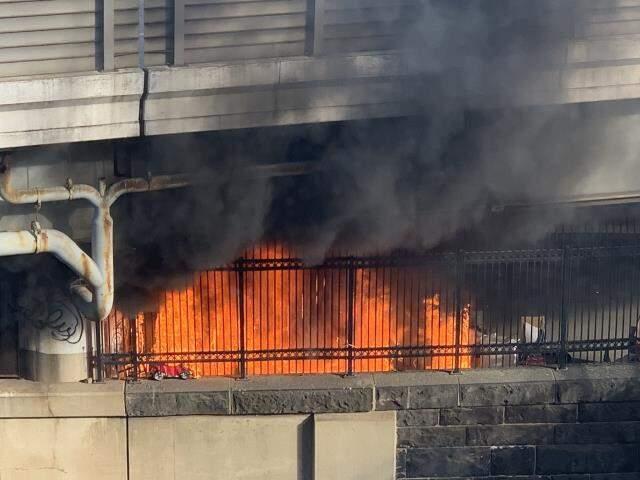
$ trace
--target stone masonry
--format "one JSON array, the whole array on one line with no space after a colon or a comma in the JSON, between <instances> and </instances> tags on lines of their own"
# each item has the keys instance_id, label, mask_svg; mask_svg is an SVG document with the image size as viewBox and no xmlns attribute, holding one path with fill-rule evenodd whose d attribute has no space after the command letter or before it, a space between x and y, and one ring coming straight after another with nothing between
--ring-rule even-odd
<instances>
[{"instance_id":1,"label":"stone masonry","mask_svg":"<svg viewBox=\"0 0 640 480\"><path fill-rule=\"evenodd\" d=\"M437 382L430 385L405 378L407 385L400 387L397 379L389 387L377 386L377 407L397 410L397 479L433 479L437 478L476 479L512 478L524 480L628 480L640 478L640 368L615 366L595 368L571 368L565 372L545 369L517 369L509 371L475 371L463 374L448 384Z\"/></svg>"},{"instance_id":2,"label":"stone masonry","mask_svg":"<svg viewBox=\"0 0 640 480\"><path fill-rule=\"evenodd\" d=\"M178 480L196 478L203 472L215 472L225 479L330 480L394 480L418 480L640 480L640 364L626 365L572 366L562 372L546 368L518 368L507 370L475 370L456 375L438 372L367 374L344 378L329 375L313 376L258 377L242 380L222 378L94 384L44 384L19 380L0 380L0 429L14 449L0 458L0 478L88 478L128 480Z\"/></svg>"},{"instance_id":3,"label":"stone masonry","mask_svg":"<svg viewBox=\"0 0 640 480\"><path fill-rule=\"evenodd\" d=\"M173 415L267 415L345 413L395 410L397 419L396 479L485 479L512 478L520 480L621 480L640 479L640 365L594 366L573 366L563 372L547 368L521 368L506 370L477 370L455 375L439 372L399 373L348 377L324 376L260 377L247 380L217 379L191 383L169 382L144 382L127 386L125 400L128 417L151 417Z\"/></svg>"}]
</instances>

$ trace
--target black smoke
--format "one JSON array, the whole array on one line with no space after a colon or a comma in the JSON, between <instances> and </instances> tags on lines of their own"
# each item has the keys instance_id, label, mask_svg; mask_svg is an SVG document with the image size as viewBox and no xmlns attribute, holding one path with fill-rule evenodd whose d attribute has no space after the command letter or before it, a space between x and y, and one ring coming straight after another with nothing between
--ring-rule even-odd
<instances>
[{"instance_id":1,"label":"black smoke","mask_svg":"<svg viewBox=\"0 0 640 480\"><path fill-rule=\"evenodd\" d=\"M268 237L291 243L309 263L318 263L332 250L353 251L362 254L402 248L428 249L455 243L462 233L499 225L491 208L494 203L528 202L591 191L614 191L634 188L629 171L638 159L636 149L637 103L593 105L529 106L542 72L563 65L566 48L586 12L585 3L511 0L455 1L435 0L423 3L422 12L406 27L401 43L404 59L416 74L407 84L418 113L412 117L151 138L136 146L130 156L148 158L146 167L155 172L190 170L206 180L206 185L186 190L138 196L123 201L114 212L118 229L117 266L120 300L148 294L193 271L232 261L247 247ZM555 211L540 215L519 217L521 221L510 221L508 229L483 230L481 236L492 246L535 241L574 217L574 211ZM319 171L308 176L248 180L243 172L257 165L300 161L317 163ZM620 172L608 166L612 161Z\"/></svg>"}]
</instances>

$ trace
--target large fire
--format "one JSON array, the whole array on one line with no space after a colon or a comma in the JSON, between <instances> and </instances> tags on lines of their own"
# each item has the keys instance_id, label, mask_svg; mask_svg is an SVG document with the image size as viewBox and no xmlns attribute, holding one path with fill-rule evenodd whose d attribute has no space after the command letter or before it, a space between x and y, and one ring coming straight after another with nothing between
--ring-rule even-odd
<instances>
[{"instance_id":1,"label":"large fire","mask_svg":"<svg viewBox=\"0 0 640 480\"><path fill-rule=\"evenodd\" d=\"M329 268L245 270L242 274L232 269L197 272L182 288L159 292L157 311L129 318L114 310L104 328L106 352L132 352L157 355L157 361L162 361L163 354L174 353L216 354L215 361L197 361L186 364L199 376L236 375L240 372L237 357L243 336L247 374L342 373L347 370L347 351L354 352L353 372L362 372L431 369L451 370L455 368L456 318L452 295L443 282L427 281L423 269L408 267L354 268L351 279L353 295L351 302L348 297L350 275L346 269ZM468 368L472 365L469 353L471 307L467 304L460 312L460 368ZM253 259L284 259L293 257L291 252L281 246L251 250L246 256ZM436 354L421 356L402 355L406 347L436 346ZM353 320L353 344L349 345L349 311L351 305Z\"/></svg>"}]
</instances>

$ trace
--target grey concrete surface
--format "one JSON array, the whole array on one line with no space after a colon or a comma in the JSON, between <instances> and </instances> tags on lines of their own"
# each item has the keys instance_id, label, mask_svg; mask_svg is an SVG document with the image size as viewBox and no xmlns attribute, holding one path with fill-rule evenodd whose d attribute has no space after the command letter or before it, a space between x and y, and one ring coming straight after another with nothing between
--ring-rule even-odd
<instances>
[{"instance_id":1,"label":"grey concrete surface","mask_svg":"<svg viewBox=\"0 0 640 480\"><path fill-rule=\"evenodd\" d=\"M126 422L124 418L41 418L39 419L0 419L0 478L8 480L79 480L84 479L107 480L127 480L127 441Z\"/></svg>"},{"instance_id":2,"label":"grey concrete surface","mask_svg":"<svg viewBox=\"0 0 640 480\"><path fill-rule=\"evenodd\" d=\"M314 416L314 480L393 480L395 476L395 439L396 421L394 412L374 412L376 413L342 415L334 414Z\"/></svg>"},{"instance_id":3,"label":"grey concrete surface","mask_svg":"<svg viewBox=\"0 0 640 480\"><path fill-rule=\"evenodd\" d=\"M49 384L22 380L2 379L0 383L0 418L45 418L49 417L60 418L85 417L125 417L124 400L124 384L120 382L110 381L100 384L73 383Z\"/></svg>"},{"instance_id":4,"label":"grey concrete surface","mask_svg":"<svg viewBox=\"0 0 640 480\"><path fill-rule=\"evenodd\" d=\"M192 416L187 417L153 418L138 418L129 420L130 468L130 480L202 480L215 478L245 480L302 480L304 450L312 447L313 439L304 428L306 416L268 417L222 417Z\"/></svg>"},{"instance_id":5,"label":"grey concrete surface","mask_svg":"<svg viewBox=\"0 0 640 480\"><path fill-rule=\"evenodd\" d=\"M0 80L0 149L59 143L130 137L139 135L139 104L143 89L144 76L141 70L131 69L114 72L39 76Z\"/></svg>"},{"instance_id":6,"label":"grey concrete surface","mask_svg":"<svg viewBox=\"0 0 640 480\"><path fill-rule=\"evenodd\" d=\"M46 383L55 383L76 382L87 379L88 375L87 360L87 353L69 353L51 354L22 349L19 353L19 371L22 377L26 379Z\"/></svg>"}]
</instances>

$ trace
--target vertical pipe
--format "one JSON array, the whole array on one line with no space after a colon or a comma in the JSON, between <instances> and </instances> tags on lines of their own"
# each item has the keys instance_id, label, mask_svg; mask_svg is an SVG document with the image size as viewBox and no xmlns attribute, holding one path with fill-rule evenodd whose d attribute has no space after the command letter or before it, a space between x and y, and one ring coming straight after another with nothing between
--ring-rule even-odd
<instances>
[{"instance_id":1,"label":"vertical pipe","mask_svg":"<svg viewBox=\"0 0 640 480\"><path fill-rule=\"evenodd\" d=\"M568 247L564 246L562 254L561 299L560 322L560 344L558 365L560 369L565 369L567 361L567 318L568 304L567 306L568 296L567 292L568 284L568 280L571 257L570 256Z\"/></svg>"},{"instance_id":2,"label":"vertical pipe","mask_svg":"<svg viewBox=\"0 0 640 480\"><path fill-rule=\"evenodd\" d=\"M102 14L100 19L102 26L102 52L101 65L103 71L113 71L115 67L114 54L115 37L114 30L114 0L102 0Z\"/></svg>"},{"instance_id":3,"label":"vertical pipe","mask_svg":"<svg viewBox=\"0 0 640 480\"><path fill-rule=\"evenodd\" d=\"M239 372L240 378L246 378L246 355L245 334L246 324L244 303L244 272L240 265L236 263L237 287L237 298L239 326L239 351L240 355L239 364Z\"/></svg>"},{"instance_id":4,"label":"vertical pipe","mask_svg":"<svg viewBox=\"0 0 640 480\"><path fill-rule=\"evenodd\" d=\"M184 45L185 37L185 0L174 0L173 21L173 57L171 63L175 66L182 66L185 62L184 57L185 43Z\"/></svg>"},{"instance_id":5,"label":"vertical pipe","mask_svg":"<svg viewBox=\"0 0 640 480\"><path fill-rule=\"evenodd\" d=\"M348 303L347 308L347 345L348 349L347 366L347 375L351 376L354 372L354 354L355 332L354 318L355 298L355 269L352 263L348 268L347 275L347 299Z\"/></svg>"},{"instance_id":6,"label":"vertical pipe","mask_svg":"<svg viewBox=\"0 0 640 480\"><path fill-rule=\"evenodd\" d=\"M96 319L99 322L105 319L111 311L113 306L114 275L113 254L113 220L109 212L109 208L105 206L97 207L94 215L92 231L92 256L100 271L103 272L104 282L101 286L95 289Z\"/></svg>"},{"instance_id":7,"label":"vertical pipe","mask_svg":"<svg viewBox=\"0 0 640 480\"><path fill-rule=\"evenodd\" d=\"M460 371L461 337L462 325L462 292L463 270L464 255L462 251L457 252L455 266L455 297L454 301L455 307L455 342L454 373L459 373Z\"/></svg>"}]
</instances>

